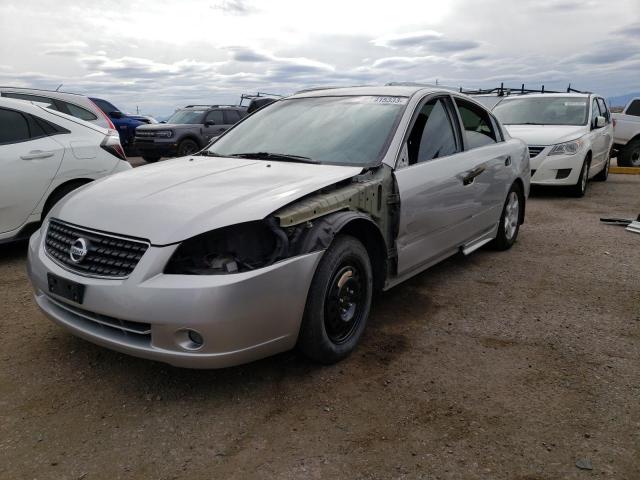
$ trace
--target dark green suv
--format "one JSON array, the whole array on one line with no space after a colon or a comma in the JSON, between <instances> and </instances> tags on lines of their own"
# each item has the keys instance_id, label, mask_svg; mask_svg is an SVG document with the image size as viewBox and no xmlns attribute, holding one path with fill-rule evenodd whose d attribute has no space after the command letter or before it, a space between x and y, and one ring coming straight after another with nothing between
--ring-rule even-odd
<instances>
[{"instance_id":1,"label":"dark green suv","mask_svg":"<svg viewBox=\"0 0 640 480\"><path fill-rule=\"evenodd\" d=\"M226 105L188 105L187 107L177 110L165 123L142 125L136 128L134 145L146 162L157 162L161 157L186 156L201 150L213 139L221 134L244 117L247 113L247 107Z\"/></svg>"}]
</instances>

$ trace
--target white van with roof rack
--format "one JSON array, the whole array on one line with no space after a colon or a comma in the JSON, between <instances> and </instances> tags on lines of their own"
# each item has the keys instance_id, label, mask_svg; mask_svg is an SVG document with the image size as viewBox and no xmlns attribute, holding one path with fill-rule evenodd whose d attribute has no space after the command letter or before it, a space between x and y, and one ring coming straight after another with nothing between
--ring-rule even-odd
<instances>
[{"instance_id":1,"label":"white van with roof rack","mask_svg":"<svg viewBox=\"0 0 640 480\"><path fill-rule=\"evenodd\" d=\"M492 111L512 136L526 142L529 148L531 167L531 183L535 185L562 186L568 189L574 195L580 197L585 194L589 179L593 179L603 181L607 180L613 136L612 116L604 98L588 92L578 92L570 88L567 93L540 91L536 94L528 90L512 94L513 90L501 88L492 93L488 91L480 91L473 97L484 104L499 98Z\"/></svg>"}]
</instances>

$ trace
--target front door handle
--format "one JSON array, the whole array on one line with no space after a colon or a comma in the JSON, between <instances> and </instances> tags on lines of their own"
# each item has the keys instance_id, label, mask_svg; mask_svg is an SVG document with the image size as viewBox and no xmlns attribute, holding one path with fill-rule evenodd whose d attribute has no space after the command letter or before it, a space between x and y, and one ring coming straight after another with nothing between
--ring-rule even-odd
<instances>
[{"instance_id":1,"label":"front door handle","mask_svg":"<svg viewBox=\"0 0 640 480\"><path fill-rule=\"evenodd\" d=\"M38 150L33 150L35 151L32 151L27 154L20 156L21 159L26 160L42 159L52 157L54 154L54 152L50 152Z\"/></svg>"},{"instance_id":2,"label":"front door handle","mask_svg":"<svg viewBox=\"0 0 640 480\"><path fill-rule=\"evenodd\" d=\"M479 166L470 171L466 172L463 177L462 180L463 185L468 185L472 183L473 183L474 179L485 171L485 166Z\"/></svg>"}]
</instances>

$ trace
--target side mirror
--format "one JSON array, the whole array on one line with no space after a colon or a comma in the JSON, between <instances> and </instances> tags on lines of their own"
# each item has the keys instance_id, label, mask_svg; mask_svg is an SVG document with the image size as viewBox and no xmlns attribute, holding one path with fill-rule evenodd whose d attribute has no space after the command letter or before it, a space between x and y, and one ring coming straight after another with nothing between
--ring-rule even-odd
<instances>
[{"instance_id":1,"label":"side mirror","mask_svg":"<svg viewBox=\"0 0 640 480\"><path fill-rule=\"evenodd\" d=\"M158 123L165 124L168 122L166 120L163 120Z\"/></svg>"},{"instance_id":2,"label":"side mirror","mask_svg":"<svg viewBox=\"0 0 640 480\"><path fill-rule=\"evenodd\" d=\"M215 121L211 120L209 120L205 122L205 126L210 127L208 126L212 126L216 124Z\"/></svg>"},{"instance_id":3,"label":"side mirror","mask_svg":"<svg viewBox=\"0 0 640 480\"><path fill-rule=\"evenodd\" d=\"M116 119L120 119L124 116L122 112L118 111L114 111L109 113L109 116L114 118Z\"/></svg>"},{"instance_id":4,"label":"side mirror","mask_svg":"<svg viewBox=\"0 0 640 480\"><path fill-rule=\"evenodd\" d=\"M605 126L606 125L606 121L605 117L601 116L598 116L596 117L595 128L601 128Z\"/></svg>"}]
</instances>

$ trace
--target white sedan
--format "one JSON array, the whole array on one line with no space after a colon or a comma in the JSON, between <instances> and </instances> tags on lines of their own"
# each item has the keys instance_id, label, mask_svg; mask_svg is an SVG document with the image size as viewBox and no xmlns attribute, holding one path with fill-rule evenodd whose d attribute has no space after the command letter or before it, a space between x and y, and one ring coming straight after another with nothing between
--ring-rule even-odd
<instances>
[{"instance_id":1,"label":"white sedan","mask_svg":"<svg viewBox=\"0 0 640 480\"><path fill-rule=\"evenodd\" d=\"M29 102L0 98L0 244L26 237L36 229L40 221L57 202L72 190L101 177L131 168L124 154L116 131L101 127Z\"/></svg>"}]
</instances>

